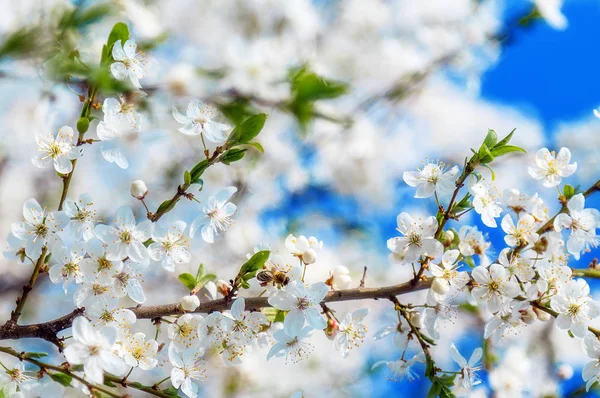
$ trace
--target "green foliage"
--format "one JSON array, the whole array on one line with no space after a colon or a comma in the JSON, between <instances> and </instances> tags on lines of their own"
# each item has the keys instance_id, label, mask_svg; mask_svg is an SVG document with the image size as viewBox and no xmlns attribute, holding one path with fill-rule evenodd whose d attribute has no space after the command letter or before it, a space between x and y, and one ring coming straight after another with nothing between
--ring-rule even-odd
<instances>
[{"instance_id":1,"label":"green foliage","mask_svg":"<svg viewBox=\"0 0 600 398\"><path fill-rule=\"evenodd\" d=\"M237 126L241 125L243 122L256 113L256 110L252 107L247 99L241 99L228 103L216 104L223 114Z\"/></svg>"},{"instance_id":2,"label":"green foliage","mask_svg":"<svg viewBox=\"0 0 600 398\"><path fill-rule=\"evenodd\" d=\"M177 398L179 397L178 392L178 390L173 387L171 387L169 388L161 391L163 393L171 397Z\"/></svg>"},{"instance_id":3,"label":"green foliage","mask_svg":"<svg viewBox=\"0 0 600 398\"><path fill-rule=\"evenodd\" d=\"M241 266L240 270L236 279L240 281L241 287L246 289L249 288L248 281L256 276L257 272L262 269L265 263L268 259L270 255L270 251L264 250L256 253L245 263Z\"/></svg>"},{"instance_id":4,"label":"green foliage","mask_svg":"<svg viewBox=\"0 0 600 398\"><path fill-rule=\"evenodd\" d=\"M223 154L220 160L221 163L228 165L231 163L235 162L242 159L247 149L239 149L235 148L227 151Z\"/></svg>"},{"instance_id":5,"label":"green foliage","mask_svg":"<svg viewBox=\"0 0 600 398\"><path fill-rule=\"evenodd\" d=\"M568 200L572 198L576 193L576 191L574 187L570 185L566 184L563 189L563 194L566 200Z\"/></svg>"},{"instance_id":6,"label":"green foliage","mask_svg":"<svg viewBox=\"0 0 600 398\"><path fill-rule=\"evenodd\" d=\"M200 264L198 268L197 272L195 276L189 273L184 273L179 275L178 278L183 285L189 290L193 292L197 292L205 286L208 282L216 280L217 276L214 274L206 274L204 264Z\"/></svg>"},{"instance_id":7,"label":"green foliage","mask_svg":"<svg viewBox=\"0 0 600 398\"><path fill-rule=\"evenodd\" d=\"M255 146L258 145L259 150L263 148L260 144L251 142L260 132L263 128L267 118L266 114L263 113L251 116L242 123L233 129L227 141L227 146L230 148L240 145L246 144Z\"/></svg>"},{"instance_id":8,"label":"green foliage","mask_svg":"<svg viewBox=\"0 0 600 398\"><path fill-rule=\"evenodd\" d=\"M43 352L26 352L24 356L25 358L36 359L44 358L44 357L48 356L48 354Z\"/></svg>"},{"instance_id":9,"label":"green foliage","mask_svg":"<svg viewBox=\"0 0 600 398\"><path fill-rule=\"evenodd\" d=\"M86 117L80 117L77 122L76 126L77 130L80 134L84 134L88 131L89 125L90 120Z\"/></svg>"},{"instance_id":10,"label":"green foliage","mask_svg":"<svg viewBox=\"0 0 600 398\"><path fill-rule=\"evenodd\" d=\"M522 148L508 144L513 136L515 130L511 131L508 135L498 142L498 138L496 132L490 129L478 151L472 150L474 154L473 160L475 158L477 165L486 165L492 162L496 158L514 152L527 152Z\"/></svg>"},{"instance_id":11,"label":"green foliage","mask_svg":"<svg viewBox=\"0 0 600 398\"><path fill-rule=\"evenodd\" d=\"M66 387L71 387L72 377L66 374L62 373L52 373L51 375L50 373L50 378L54 381Z\"/></svg>"},{"instance_id":12,"label":"green foliage","mask_svg":"<svg viewBox=\"0 0 600 398\"><path fill-rule=\"evenodd\" d=\"M288 106L289 110L295 115L301 127L305 129L315 114L315 101L325 99L334 99L347 93L348 89L348 85L342 82L326 79L316 74L306 67L302 67L294 71L291 76L291 82L292 98Z\"/></svg>"},{"instance_id":13,"label":"green foliage","mask_svg":"<svg viewBox=\"0 0 600 398\"><path fill-rule=\"evenodd\" d=\"M174 200L170 200L170 199L162 202L159 206L156 212L157 213L169 212L170 211L175 207L176 203L176 201Z\"/></svg>"}]
</instances>

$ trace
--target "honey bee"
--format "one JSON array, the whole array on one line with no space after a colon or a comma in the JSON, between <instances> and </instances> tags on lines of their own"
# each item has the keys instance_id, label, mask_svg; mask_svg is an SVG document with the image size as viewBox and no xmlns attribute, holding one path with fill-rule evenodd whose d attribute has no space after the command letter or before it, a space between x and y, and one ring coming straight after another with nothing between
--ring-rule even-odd
<instances>
[{"instance_id":1,"label":"honey bee","mask_svg":"<svg viewBox=\"0 0 600 398\"><path fill-rule=\"evenodd\" d=\"M269 284L272 284L276 286L286 286L289 282L289 278L286 273L281 271L275 267L270 270L264 270L259 272L256 277L260 284L263 287Z\"/></svg>"}]
</instances>

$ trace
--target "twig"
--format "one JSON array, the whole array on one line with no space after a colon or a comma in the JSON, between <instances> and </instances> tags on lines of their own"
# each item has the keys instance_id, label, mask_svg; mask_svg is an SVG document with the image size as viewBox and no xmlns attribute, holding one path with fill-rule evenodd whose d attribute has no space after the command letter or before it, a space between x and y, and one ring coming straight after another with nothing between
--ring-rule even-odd
<instances>
[{"instance_id":1,"label":"twig","mask_svg":"<svg viewBox=\"0 0 600 398\"><path fill-rule=\"evenodd\" d=\"M366 277L367 273L367 266L364 266L363 276L362 277L359 286L359 288L364 288L365 286Z\"/></svg>"}]
</instances>

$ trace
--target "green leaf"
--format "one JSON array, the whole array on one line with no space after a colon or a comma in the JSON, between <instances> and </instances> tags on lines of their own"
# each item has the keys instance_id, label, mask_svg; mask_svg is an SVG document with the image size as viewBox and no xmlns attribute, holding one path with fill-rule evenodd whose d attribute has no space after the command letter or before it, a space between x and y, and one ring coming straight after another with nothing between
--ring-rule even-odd
<instances>
[{"instance_id":1,"label":"green leaf","mask_svg":"<svg viewBox=\"0 0 600 398\"><path fill-rule=\"evenodd\" d=\"M501 147L507 145L511 139L513 135L516 130L516 128L515 128L505 137L499 142L494 146L497 147Z\"/></svg>"},{"instance_id":2,"label":"green leaf","mask_svg":"<svg viewBox=\"0 0 600 398\"><path fill-rule=\"evenodd\" d=\"M192 180L190 172L186 170L184 173L184 182L186 185L190 185L192 184Z\"/></svg>"},{"instance_id":3,"label":"green leaf","mask_svg":"<svg viewBox=\"0 0 600 398\"><path fill-rule=\"evenodd\" d=\"M201 263L198 268L195 279L196 283L205 273L205 267L203 263Z\"/></svg>"},{"instance_id":4,"label":"green leaf","mask_svg":"<svg viewBox=\"0 0 600 398\"><path fill-rule=\"evenodd\" d=\"M196 286L195 284L194 290L198 291L204 287L208 282L213 281L217 279L217 275L213 274L205 274L196 281Z\"/></svg>"},{"instance_id":5,"label":"green leaf","mask_svg":"<svg viewBox=\"0 0 600 398\"><path fill-rule=\"evenodd\" d=\"M436 379L432 384L432 385L427 395L427 398L435 398L439 396L441 391L442 386L441 385Z\"/></svg>"},{"instance_id":6,"label":"green leaf","mask_svg":"<svg viewBox=\"0 0 600 398\"><path fill-rule=\"evenodd\" d=\"M495 181L496 177L495 173L492 168L488 165L486 164L481 165L486 168L490 171L491 175L492 182L493 181Z\"/></svg>"},{"instance_id":7,"label":"green leaf","mask_svg":"<svg viewBox=\"0 0 600 398\"><path fill-rule=\"evenodd\" d=\"M23 356L26 358L34 359L38 359L49 356L47 355L49 354L42 352L28 352Z\"/></svg>"},{"instance_id":8,"label":"green leaf","mask_svg":"<svg viewBox=\"0 0 600 398\"><path fill-rule=\"evenodd\" d=\"M227 165L242 159L247 149L239 149L235 148L227 151L221 156L220 162Z\"/></svg>"},{"instance_id":9,"label":"green leaf","mask_svg":"<svg viewBox=\"0 0 600 398\"><path fill-rule=\"evenodd\" d=\"M572 186L568 184L566 185L565 185L563 189L563 193L565 197L567 200L571 198L575 195L575 188Z\"/></svg>"},{"instance_id":10,"label":"green leaf","mask_svg":"<svg viewBox=\"0 0 600 398\"><path fill-rule=\"evenodd\" d=\"M209 167L209 163L207 159L204 159L195 165L190 172L192 181L195 181L201 177L205 170Z\"/></svg>"},{"instance_id":11,"label":"green leaf","mask_svg":"<svg viewBox=\"0 0 600 398\"><path fill-rule=\"evenodd\" d=\"M128 386L130 386L134 388L141 389L145 387L142 383L136 382L127 382Z\"/></svg>"},{"instance_id":12,"label":"green leaf","mask_svg":"<svg viewBox=\"0 0 600 398\"><path fill-rule=\"evenodd\" d=\"M498 137L495 131L491 129L489 129L483 143L489 148L493 148L496 145Z\"/></svg>"},{"instance_id":13,"label":"green leaf","mask_svg":"<svg viewBox=\"0 0 600 398\"><path fill-rule=\"evenodd\" d=\"M256 273L261 269L262 269L265 263L268 259L270 255L270 251L264 250L265 251L260 251L254 254L247 262L242 265L240 269L239 274L242 278L245 281L255 276Z\"/></svg>"},{"instance_id":14,"label":"green leaf","mask_svg":"<svg viewBox=\"0 0 600 398\"><path fill-rule=\"evenodd\" d=\"M107 386L113 388L117 386L109 380L105 379L103 384Z\"/></svg>"},{"instance_id":15,"label":"green leaf","mask_svg":"<svg viewBox=\"0 0 600 398\"><path fill-rule=\"evenodd\" d=\"M244 143L248 143L258 135L264 126L267 118L267 114L261 113L263 114L254 115L245 120L242 124L234 128L227 141L229 146L233 146Z\"/></svg>"},{"instance_id":16,"label":"green leaf","mask_svg":"<svg viewBox=\"0 0 600 398\"><path fill-rule=\"evenodd\" d=\"M250 143L246 143L246 144L251 146L255 148L261 152L262 153L264 153L264 149L262 145L260 143L256 142L248 142Z\"/></svg>"},{"instance_id":17,"label":"green leaf","mask_svg":"<svg viewBox=\"0 0 600 398\"><path fill-rule=\"evenodd\" d=\"M486 144L482 144L478 152L477 153L479 160L482 164L490 163L494 160L494 156L493 155L490 151Z\"/></svg>"},{"instance_id":18,"label":"green leaf","mask_svg":"<svg viewBox=\"0 0 600 398\"><path fill-rule=\"evenodd\" d=\"M515 146L509 145L505 145L500 147L495 147L491 152L492 156L498 157L501 156L514 152L519 152L526 153L526 150L522 148Z\"/></svg>"},{"instance_id":19,"label":"green leaf","mask_svg":"<svg viewBox=\"0 0 600 398\"><path fill-rule=\"evenodd\" d=\"M72 377L66 374L62 373L52 373L51 375L50 373L50 378L54 381L66 387L71 387Z\"/></svg>"},{"instance_id":20,"label":"green leaf","mask_svg":"<svg viewBox=\"0 0 600 398\"><path fill-rule=\"evenodd\" d=\"M123 46L129 38L129 31L128 27L125 23L119 22L114 25L109 35L107 43L108 49L111 52L113 46L116 41L121 40Z\"/></svg>"},{"instance_id":21,"label":"green leaf","mask_svg":"<svg viewBox=\"0 0 600 398\"><path fill-rule=\"evenodd\" d=\"M157 213L167 212L171 210L175 207L176 203L176 201L172 201L169 199L170 200L166 200L160 204L157 210Z\"/></svg>"},{"instance_id":22,"label":"green leaf","mask_svg":"<svg viewBox=\"0 0 600 398\"><path fill-rule=\"evenodd\" d=\"M162 389L162 394L163 393L171 397L177 398L179 396L178 394L178 390L173 387L170 387L170 388L163 390Z\"/></svg>"},{"instance_id":23,"label":"green leaf","mask_svg":"<svg viewBox=\"0 0 600 398\"><path fill-rule=\"evenodd\" d=\"M475 268L475 264L473 259L472 256L466 256L468 257L464 257L463 260L470 268Z\"/></svg>"},{"instance_id":24,"label":"green leaf","mask_svg":"<svg viewBox=\"0 0 600 398\"><path fill-rule=\"evenodd\" d=\"M196 281L195 277L191 274L187 273L183 273L178 276L179 281L190 291L194 289L196 285Z\"/></svg>"},{"instance_id":25,"label":"green leaf","mask_svg":"<svg viewBox=\"0 0 600 398\"><path fill-rule=\"evenodd\" d=\"M342 82L326 79L318 75L307 68L304 67L297 70L295 74L292 77L292 84L293 102L304 102L309 101L311 102L322 99L329 99L336 98L344 94L348 91L348 85Z\"/></svg>"},{"instance_id":26,"label":"green leaf","mask_svg":"<svg viewBox=\"0 0 600 398\"><path fill-rule=\"evenodd\" d=\"M256 109L250 106L248 100L242 99L229 103L217 104L217 106L223 114L237 126L241 125L241 124L251 116L256 113Z\"/></svg>"}]
</instances>

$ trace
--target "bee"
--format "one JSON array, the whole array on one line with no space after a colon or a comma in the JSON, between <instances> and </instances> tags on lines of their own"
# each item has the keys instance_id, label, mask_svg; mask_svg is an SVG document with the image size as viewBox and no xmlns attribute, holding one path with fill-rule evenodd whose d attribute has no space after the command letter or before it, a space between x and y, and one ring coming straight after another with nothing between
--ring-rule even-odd
<instances>
[{"instance_id":1,"label":"bee","mask_svg":"<svg viewBox=\"0 0 600 398\"><path fill-rule=\"evenodd\" d=\"M286 286L289 282L289 278L286 273L281 271L275 267L270 270L264 270L258 273L256 276L257 279L263 287L269 284L272 284L276 286Z\"/></svg>"}]
</instances>

